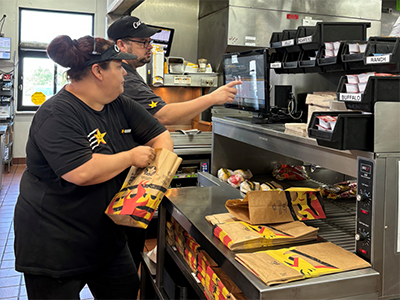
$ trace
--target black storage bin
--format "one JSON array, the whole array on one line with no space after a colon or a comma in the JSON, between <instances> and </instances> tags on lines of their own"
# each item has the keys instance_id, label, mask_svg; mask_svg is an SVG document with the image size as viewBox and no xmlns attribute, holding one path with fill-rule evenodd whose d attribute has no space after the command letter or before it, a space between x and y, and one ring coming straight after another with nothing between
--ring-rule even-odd
<instances>
[{"instance_id":1,"label":"black storage bin","mask_svg":"<svg viewBox=\"0 0 400 300\"><path fill-rule=\"evenodd\" d=\"M325 57L325 44L321 45L318 52L317 61L317 65L320 66L323 72L331 72L344 71L344 65L341 58L340 53L341 53L344 46L344 42L341 42L338 51L338 55L333 57Z\"/></svg>"},{"instance_id":2,"label":"black storage bin","mask_svg":"<svg viewBox=\"0 0 400 300\"><path fill-rule=\"evenodd\" d=\"M301 53L299 63L299 67L303 68L304 72L307 73L318 73L322 72L322 68L317 65L317 56L316 51L312 50L303 50ZM312 56L315 59L311 59Z\"/></svg>"},{"instance_id":3,"label":"black storage bin","mask_svg":"<svg viewBox=\"0 0 400 300\"><path fill-rule=\"evenodd\" d=\"M286 48L284 49L288 52L298 52L302 49L297 45L296 41L296 37L297 29L291 30L293 29L289 29L287 30L283 30L282 40L281 44L283 45L281 46Z\"/></svg>"},{"instance_id":4,"label":"black storage bin","mask_svg":"<svg viewBox=\"0 0 400 300\"><path fill-rule=\"evenodd\" d=\"M283 33L281 32L273 32L271 36L270 43L270 47L273 48L277 48L282 47L282 42L281 44Z\"/></svg>"},{"instance_id":5,"label":"black storage bin","mask_svg":"<svg viewBox=\"0 0 400 300\"><path fill-rule=\"evenodd\" d=\"M385 73L400 73L400 39L395 37L371 37L368 42L366 50L364 57L364 64L370 66L373 71ZM378 54L382 54L384 56L373 56L374 53Z\"/></svg>"},{"instance_id":6,"label":"black storage bin","mask_svg":"<svg viewBox=\"0 0 400 300\"><path fill-rule=\"evenodd\" d=\"M282 67L283 65L283 69L287 69L288 73L294 74L299 73L304 73L304 71L303 69L299 67L299 62L301 55L302 52L300 51L298 52L285 52Z\"/></svg>"},{"instance_id":7,"label":"black storage bin","mask_svg":"<svg viewBox=\"0 0 400 300\"><path fill-rule=\"evenodd\" d=\"M326 42L331 42L349 40L366 40L367 36L367 28L371 26L371 22L318 22L314 33L308 39L304 38L301 40L297 39L297 42L300 47L305 50L317 50Z\"/></svg>"},{"instance_id":8,"label":"black storage bin","mask_svg":"<svg viewBox=\"0 0 400 300\"><path fill-rule=\"evenodd\" d=\"M299 26L297 30L296 37L296 42L302 49L307 50L313 50L317 51L319 47L319 41L317 41L314 37L316 29L316 26Z\"/></svg>"},{"instance_id":9,"label":"black storage bin","mask_svg":"<svg viewBox=\"0 0 400 300\"><path fill-rule=\"evenodd\" d=\"M313 112L309 125L308 130L309 137L314 138L317 140L318 145L341 150L352 150L373 151L374 139L374 123L373 114L364 114L360 112L341 112L339 111L335 112L329 111L327 112ZM325 116L323 115L338 116L337 121L333 131L331 132L320 130L318 130L317 124L319 124L317 116Z\"/></svg>"},{"instance_id":10,"label":"black storage bin","mask_svg":"<svg viewBox=\"0 0 400 300\"><path fill-rule=\"evenodd\" d=\"M368 81L364 91L364 93L354 94L350 93L346 93L346 89L345 85L347 82L347 77L343 76L340 80L337 90L337 97L338 101L344 101L347 109L358 110L369 112L373 112L374 108L375 102L379 101L392 102L400 102L400 76L372 76L368 78Z\"/></svg>"},{"instance_id":11,"label":"black storage bin","mask_svg":"<svg viewBox=\"0 0 400 300\"><path fill-rule=\"evenodd\" d=\"M349 44L357 44L367 45L367 41L363 40L355 40L351 41L344 41L343 43L343 47L340 53L342 61L344 65L344 69L349 72L353 71L362 72L360 71L367 72L372 70L372 69L370 65L365 65L364 62L364 57L365 53L358 53L350 54L349 48Z\"/></svg>"},{"instance_id":12,"label":"black storage bin","mask_svg":"<svg viewBox=\"0 0 400 300\"><path fill-rule=\"evenodd\" d=\"M283 63L285 52L284 50L280 49L275 49L275 52L272 53L270 57L270 69L276 70L274 71L278 74L290 73L289 72L287 69L283 69Z\"/></svg>"}]
</instances>

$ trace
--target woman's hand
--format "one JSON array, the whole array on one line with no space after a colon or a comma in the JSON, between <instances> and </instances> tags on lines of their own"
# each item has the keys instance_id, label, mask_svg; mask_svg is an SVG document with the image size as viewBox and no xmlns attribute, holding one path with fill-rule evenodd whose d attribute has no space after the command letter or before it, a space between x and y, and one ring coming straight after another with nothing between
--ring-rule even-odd
<instances>
[{"instance_id":1,"label":"woman's hand","mask_svg":"<svg viewBox=\"0 0 400 300\"><path fill-rule=\"evenodd\" d=\"M155 157L155 151L152 147L146 146L137 146L129 151L130 156L131 154L132 161L132 165L133 165L139 168L143 168L148 166L153 160Z\"/></svg>"}]
</instances>

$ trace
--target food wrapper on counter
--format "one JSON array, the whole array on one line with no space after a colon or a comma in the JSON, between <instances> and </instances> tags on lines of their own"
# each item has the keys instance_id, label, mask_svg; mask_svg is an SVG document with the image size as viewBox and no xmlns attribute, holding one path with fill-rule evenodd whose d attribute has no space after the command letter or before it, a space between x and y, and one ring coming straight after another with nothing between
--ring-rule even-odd
<instances>
[{"instance_id":1,"label":"food wrapper on counter","mask_svg":"<svg viewBox=\"0 0 400 300\"><path fill-rule=\"evenodd\" d=\"M262 191L277 190L283 190L283 187L279 184L273 181L269 182L262 183L260 187Z\"/></svg>"},{"instance_id":2,"label":"food wrapper on counter","mask_svg":"<svg viewBox=\"0 0 400 300\"><path fill-rule=\"evenodd\" d=\"M224 168L220 168L217 173L219 179L225 182L227 182L229 177L230 178L233 174L234 176L234 172L232 170Z\"/></svg>"},{"instance_id":3,"label":"food wrapper on counter","mask_svg":"<svg viewBox=\"0 0 400 300\"><path fill-rule=\"evenodd\" d=\"M356 255L337 246L329 242L324 243L318 243L275 250L270 250L251 253L244 253L236 254L236 259L263 281L267 286L283 283L330 274L370 267L370 264Z\"/></svg>"},{"instance_id":4,"label":"food wrapper on counter","mask_svg":"<svg viewBox=\"0 0 400 300\"><path fill-rule=\"evenodd\" d=\"M273 170L273 176L278 180L292 180L296 181L301 180L305 180L309 178L308 174L303 166L296 166L290 165L283 164L276 166Z\"/></svg>"},{"instance_id":5,"label":"food wrapper on counter","mask_svg":"<svg viewBox=\"0 0 400 300\"><path fill-rule=\"evenodd\" d=\"M283 245L288 245L301 242L311 241L317 239L318 228L311 227L306 225L302 222L297 221L272 225L251 225L242 221L235 222L221 223L215 225L213 229L213 234L224 243L225 246L234 251L257 249Z\"/></svg>"},{"instance_id":6,"label":"food wrapper on counter","mask_svg":"<svg viewBox=\"0 0 400 300\"><path fill-rule=\"evenodd\" d=\"M166 149L155 149L156 154L154 160L145 168L141 168L131 167L131 168L119 192L113 198L105 212L116 224L146 229L152 218L171 182L182 160L174 153Z\"/></svg>"},{"instance_id":7,"label":"food wrapper on counter","mask_svg":"<svg viewBox=\"0 0 400 300\"><path fill-rule=\"evenodd\" d=\"M326 185L321 186L322 190L322 195L327 198L330 199L336 199L351 198L356 197L357 193L357 184L356 182L348 181L344 181L346 182L341 182L336 184L332 187L330 187Z\"/></svg>"},{"instance_id":8,"label":"food wrapper on counter","mask_svg":"<svg viewBox=\"0 0 400 300\"><path fill-rule=\"evenodd\" d=\"M247 180L252 178L253 176L252 172L248 169L247 170L241 169L236 169L238 170L234 170L234 174L238 174L242 176L243 178Z\"/></svg>"},{"instance_id":9,"label":"food wrapper on counter","mask_svg":"<svg viewBox=\"0 0 400 300\"><path fill-rule=\"evenodd\" d=\"M242 182L244 181L244 177L241 175L239 174L236 174L232 175L232 176L228 178L228 184L235 188L239 187Z\"/></svg>"},{"instance_id":10,"label":"food wrapper on counter","mask_svg":"<svg viewBox=\"0 0 400 300\"><path fill-rule=\"evenodd\" d=\"M260 183L259 182L255 182L247 180L246 180L240 183L240 191L245 194L250 191L257 191L261 189L260 187Z\"/></svg>"},{"instance_id":11,"label":"food wrapper on counter","mask_svg":"<svg viewBox=\"0 0 400 300\"><path fill-rule=\"evenodd\" d=\"M242 221L252 224L272 224L296 221L301 221L317 219L323 219L326 217L323 209L322 197L320 193L320 189L302 188L290 188L283 191L278 190L264 191L249 191L243 199L228 200L225 205L228 210L233 216Z\"/></svg>"}]
</instances>

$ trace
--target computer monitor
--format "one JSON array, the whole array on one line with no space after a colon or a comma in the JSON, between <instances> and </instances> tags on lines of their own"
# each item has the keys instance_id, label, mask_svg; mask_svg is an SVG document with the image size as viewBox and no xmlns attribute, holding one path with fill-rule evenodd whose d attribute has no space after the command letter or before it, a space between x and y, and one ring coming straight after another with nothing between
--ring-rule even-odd
<instances>
[{"instance_id":1,"label":"computer monitor","mask_svg":"<svg viewBox=\"0 0 400 300\"><path fill-rule=\"evenodd\" d=\"M224 107L240 110L253 112L252 123L265 123L270 113L269 73L268 62L268 49L258 49L256 50L233 53L228 53L223 55L223 78L225 84L237 80L241 80L242 84L237 86L237 94L233 102L234 103L226 103ZM240 117L243 122L246 118Z\"/></svg>"},{"instance_id":2,"label":"computer monitor","mask_svg":"<svg viewBox=\"0 0 400 300\"><path fill-rule=\"evenodd\" d=\"M175 30L171 28L161 27L159 26L149 25L145 24L149 27L161 30L162 31L155 34L150 38L154 41L152 45L162 45L164 49L164 52L165 56L169 56L172 44L174 33Z\"/></svg>"},{"instance_id":3,"label":"computer monitor","mask_svg":"<svg viewBox=\"0 0 400 300\"><path fill-rule=\"evenodd\" d=\"M11 57L11 38L7 37L0 37L0 60L9 60Z\"/></svg>"}]
</instances>

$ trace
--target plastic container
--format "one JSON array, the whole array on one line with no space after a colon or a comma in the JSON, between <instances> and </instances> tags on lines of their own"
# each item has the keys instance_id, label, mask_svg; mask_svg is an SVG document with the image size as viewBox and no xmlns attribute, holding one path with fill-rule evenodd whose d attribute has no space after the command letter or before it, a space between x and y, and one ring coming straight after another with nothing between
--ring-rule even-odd
<instances>
[{"instance_id":1,"label":"plastic container","mask_svg":"<svg viewBox=\"0 0 400 300\"><path fill-rule=\"evenodd\" d=\"M286 69L283 69L283 63L284 59L285 51L280 51L283 49L275 49L276 52L273 52L270 57L270 69L272 69L278 74L283 74L288 73L290 72Z\"/></svg>"},{"instance_id":2,"label":"plastic container","mask_svg":"<svg viewBox=\"0 0 400 300\"><path fill-rule=\"evenodd\" d=\"M313 112L309 125L308 130L309 137L314 138L317 140L318 145L341 150L352 150L373 151L374 139L373 141L374 133L374 121L373 114L364 114L360 112L336 112L328 111L326 112ZM330 131L319 130L317 125L319 122L318 116L322 116L324 115L337 116L337 120L334 129Z\"/></svg>"},{"instance_id":3,"label":"plastic container","mask_svg":"<svg viewBox=\"0 0 400 300\"><path fill-rule=\"evenodd\" d=\"M371 37L368 42L365 52L364 57L364 65L370 65L372 70L377 72L388 73L400 73L400 39L396 37Z\"/></svg>"},{"instance_id":4,"label":"plastic container","mask_svg":"<svg viewBox=\"0 0 400 300\"><path fill-rule=\"evenodd\" d=\"M299 26L297 30L296 37L296 41L299 46L304 50L318 50L321 43L314 38L316 30L317 30L316 26Z\"/></svg>"},{"instance_id":5,"label":"plastic container","mask_svg":"<svg viewBox=\"0 0 400 300\"><path fill-rule=\"evenodd\" d=\"M317 64L317 56L316 51L312 50L303 50L301 53L299 63L299 67L303 68L304 69L304 73L321 73L322 71L321 66L320 68Z\"/></svg>"},{"instance_id":6,"label":"plastic container","mask_svg":"<svg viewBox=\"0 0 400 300\"><path fill-rule=\"evenodd\" d=\"M299 65L299 61L301 57L302 53L302 51L298 51L300 52L287 52L285 53L282 66L283 66L283 69L287 69L288 73L294 74L299 73L304 73L304 71Z\"/></svg>"},{"instance_id":7,"label":"plastic container","mask_svg":"<svg viewBox=\"0 0 400 300\"><path fill-rule=\"evenodd\" d=\"M344 65L342 61L341 56L337 54L341 53L341 52L344 45L343 43L336 44L338 43L324 43L320 48L318 52L317 63L322 69L323 72L333 72L344 71ZM331 51L329 52L334 56L328 57L324 55L327 51ZM333 49L326 49L327 45Z\"/></svg>"},{"instance_id":8,"label":"plastic container","mask_svg":"<svg viewBox=\"0 0 400 300\"><path fill-rule=\"evenodd\" d=\"M278 48L282 46L282 42L281 44L283 33L281 32L273 32L271 36L270 43L270 47L273 48Z\"/></svg>"},{"instance_id":9,"label":"plastic container","mask_svg":"<svg viewBox=\"0 0 400 300\"><path fill-rule=\"evenodd\" d=\"M358 110L366 112L373 112L374 110L375 102L381 101L390 102L400 102L400 76L373 76L369 77L365 87L364 93L347 93L346 90L347 76L341 76L338 87L336 92L338 101L344 101L347 109Z\"/></svg>"},{"instance_id":10,"label":"plastic container","mask_svg":"<svg viewBox=\"0 0 400 300\"><path fill-rule=\"evenodd\" d=\"M360 51L364 49L361 48L366 48L367 44L367 41L363 40L353 40L351 41L344 41L343 43L343 47L340 53L339 54L344 65L344 69L347 71L358 71L356 72L364 71L368 71L372 69L370 65L365 65L364 62L364 53ZM356 53L351 53L351 45L355 45L356 43L360 52Z\"/></svg>"},{"instance_id":11,"label":"plastic container","mask_svg":"<svg viewBox=\"0 0 400 300\"><path fill-rule=\"evenodd\" d=\"M371 22L318 22L315 27L316 27L314 33L299 39L301 29L302 25L298 29L297 44L304 50L318 50L324 43L329 42L334 42L348 40L366 40L367 36L367 28L371 26Z\"/></svg>"}]
</instances>

